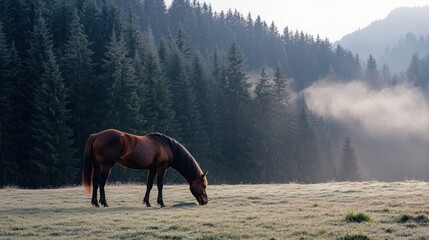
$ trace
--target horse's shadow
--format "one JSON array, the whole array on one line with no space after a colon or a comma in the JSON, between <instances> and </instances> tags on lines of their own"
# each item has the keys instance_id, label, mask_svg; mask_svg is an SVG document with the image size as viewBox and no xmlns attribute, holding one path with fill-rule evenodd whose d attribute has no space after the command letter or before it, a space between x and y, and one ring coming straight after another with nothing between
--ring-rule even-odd
<instances>
[{"instance_id":1,"label":"horse's shadow","mask_svg":"<svg viewBox=\"0 0 429 240\"><path fill-rule=\"evenodd\" d=\"M186 207L194 207L198 205L194 202L178 202L180 203L173 204L171 207L175 208Z\"/></svg>"}]
</instances>

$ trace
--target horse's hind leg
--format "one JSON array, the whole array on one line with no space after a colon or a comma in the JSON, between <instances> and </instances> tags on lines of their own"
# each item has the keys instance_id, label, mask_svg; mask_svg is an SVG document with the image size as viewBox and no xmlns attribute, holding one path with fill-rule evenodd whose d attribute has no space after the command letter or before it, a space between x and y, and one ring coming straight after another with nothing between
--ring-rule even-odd
<instances>
[{"instance_id":1,"label":"horse's hind leg","mask_svg":"<svg viewBox=\"0 0 429 240\"><path fill-rule=\"evenodd\" d=\"M93 191L92 195L91 204L96 207L100 207L99 206L97 199L97 195L99 183L100 170L99 166L94 166L93 178L92 181L93 187Z\"/></svg>"},{"instance_id":2,"label":"horse's hind leg","mask_svg":"<svg viewBox=\"0 0 429 240\"><path fill-rule=\"evenodd\" d=\"M151 207L151 203L150 205L149 200L150 192L153 186L154 179L156 175L156 170L154 169L150 169L148 174L147 183L147 187L145 195L143 200L143 204L146 204L147 207Z\"/></svg>"},{"instance_id":3,"label":"horse's hind leg","mask_svg":"<svg viewBox=\"0 0 429 240\"><path fill-rule=\"evenodd\" d=\"M111 170L111 167L103 167L101 170L100 177L99 177L100 195L100 202L104 207L108 207L108 205L106 199L104 187L105 187L106 182Z\"/></svg>"}]
</instances>

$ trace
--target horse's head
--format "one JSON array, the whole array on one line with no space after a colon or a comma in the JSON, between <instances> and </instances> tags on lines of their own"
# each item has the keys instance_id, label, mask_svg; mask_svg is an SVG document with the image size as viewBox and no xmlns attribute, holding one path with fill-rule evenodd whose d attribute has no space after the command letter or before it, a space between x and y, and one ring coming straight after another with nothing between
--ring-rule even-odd
<instances>
[{"instance_id":1,"label":"horse's head","mask_svg":"<svg viewBox=\"0 0 429 240\"><path fill-rule=\"evenodd\" d=\"M201 175L199 176L197 180L196 180L190 184L190 188L191 192L199 203L201 205L205 205L208 203L208 199L206 191L206 186L207 188L208 182L206 176L208 172L206 171Z\"/></svg>"}]
</instances>

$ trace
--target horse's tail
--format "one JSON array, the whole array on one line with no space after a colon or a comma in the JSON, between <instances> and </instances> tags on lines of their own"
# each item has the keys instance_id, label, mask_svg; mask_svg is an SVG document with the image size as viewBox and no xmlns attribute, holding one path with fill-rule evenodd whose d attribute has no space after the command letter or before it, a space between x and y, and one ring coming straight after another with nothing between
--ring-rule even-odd
<instances>
[{"instance_id":1,"label":"horse's tail","mask_svg":"<svg viewBox=\"0 0 429 240\"><path fill-rule=\"evenodd\" d=\"M82 184L84 185L86 192L90 192L92 186L93 166L93 161L95 161L95 158L93 152L93 144L96 138L96 134L91 134L91 135L88 139L85 147L83 163L82 178Z\"/></svg>"}]
</instances>

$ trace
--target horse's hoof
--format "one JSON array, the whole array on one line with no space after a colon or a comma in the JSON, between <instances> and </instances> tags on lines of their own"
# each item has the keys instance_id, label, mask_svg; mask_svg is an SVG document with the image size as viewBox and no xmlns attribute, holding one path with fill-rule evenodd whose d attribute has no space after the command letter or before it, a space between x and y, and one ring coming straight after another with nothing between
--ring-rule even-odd
<instances>
[{"instance_id":1,"label":"horse's hoof","mask_svg":"<svg viewBox=\"0 0 429 240\"><path fill-rule=\"evenodd\" d=\"M146 207L151 207L151 203L150 205L149 201L143 200L143 205L146 205Z\"/></svg>"},{"instance_id":2,"label":"horse's hoof","mask_svg":"<svg viewBox=\"0 0 429 240\"><path fill-rule=\"evenodd\" d=\"M99 204L97 203L92 203L92 206L99 208Z\"/></svg>"},{"instance_id":3,"label":"horse's hoof","mask_svg":"<svg viewBox=\"0 0 429 240\"><path fill-rule=\"evenodd\" d=\"M100 200L99 202L102 206L103 204L103 207L108 207L108 205L106 201L104 201Z\"/></svg>"},{"instance_id":4,"label":"horse's hoof","mask_svg":"<svg viewBox=\"0 0 429 240\"><path fill-rule=\"evenodd\" d=\"M163 203L159 203L160 207L160 208L164 208L165 206L165 204Z\"/></svg>"}]
</instances>

